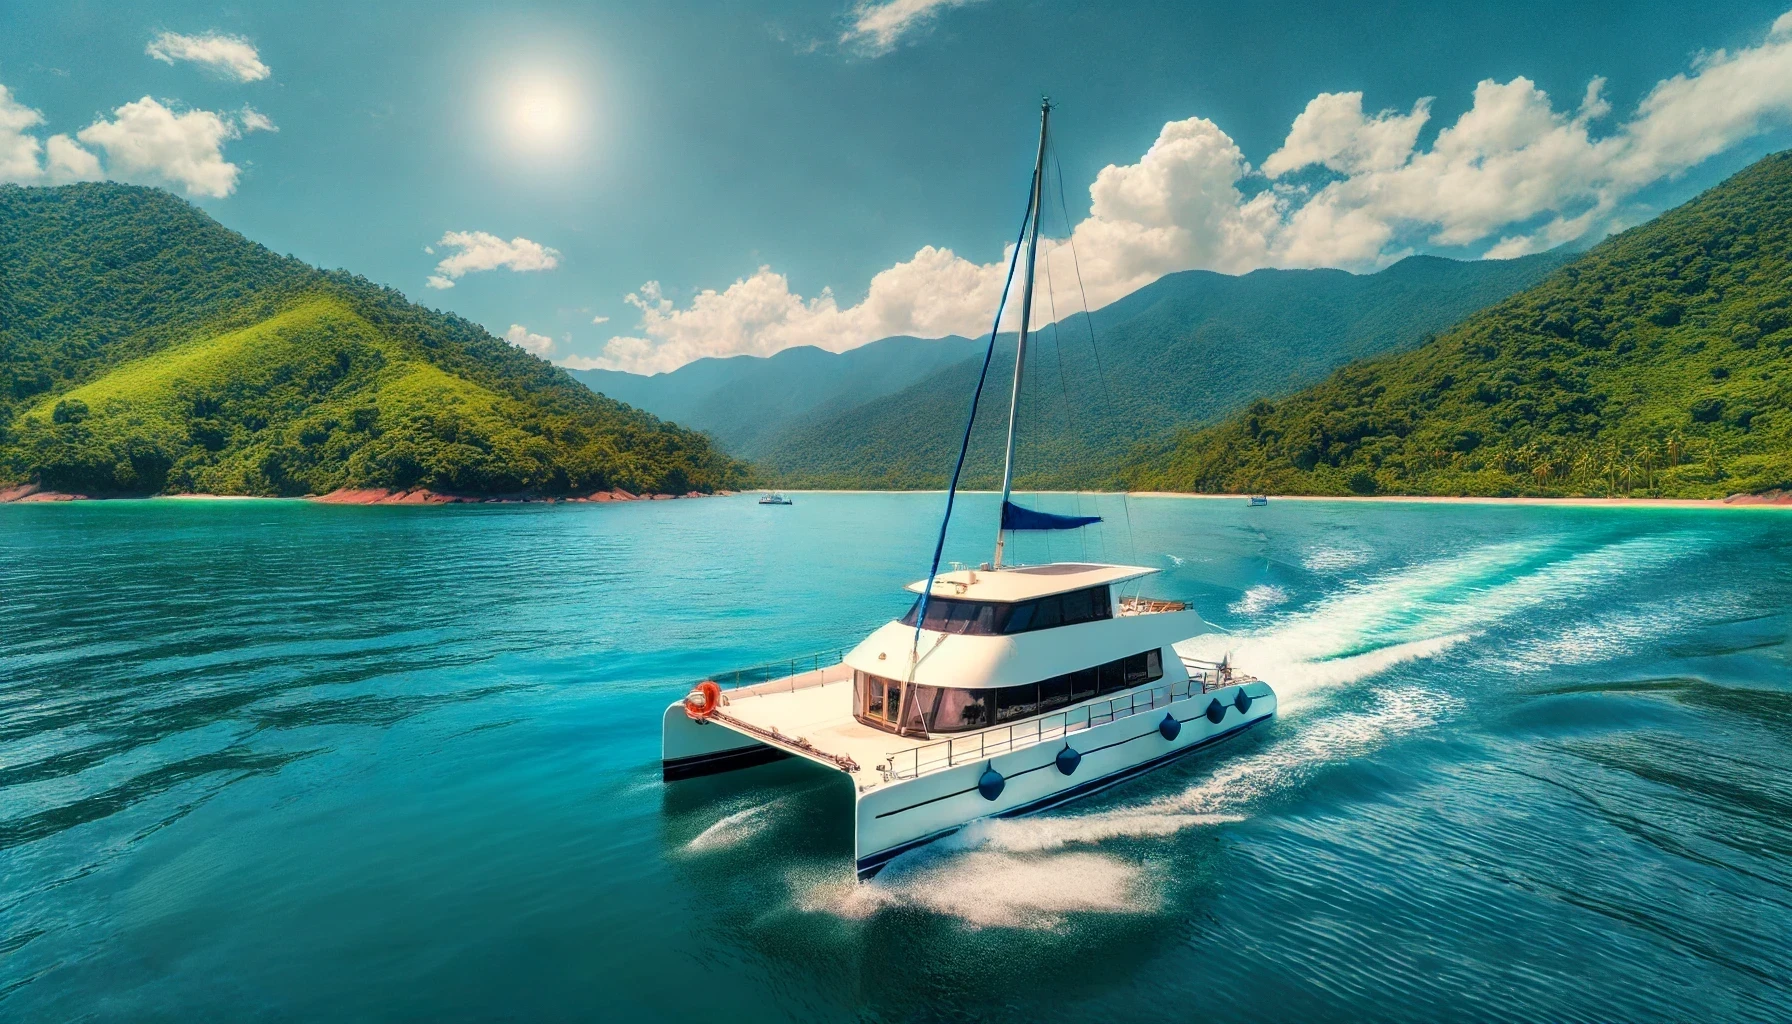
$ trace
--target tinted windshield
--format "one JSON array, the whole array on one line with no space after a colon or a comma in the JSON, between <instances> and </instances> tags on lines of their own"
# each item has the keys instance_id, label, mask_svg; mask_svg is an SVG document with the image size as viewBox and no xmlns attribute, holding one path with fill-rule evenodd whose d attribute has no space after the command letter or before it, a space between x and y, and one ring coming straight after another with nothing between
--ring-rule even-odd
<instances>
[{"instance_id":1,"label":"tinted windshield","mask_svg":"<svg viewBox=\"0 0 1792 1024\"><path fill-rule=\"evenodd\" d=\"M1110 593L1107 585L1018 603L991 603L933 596L928 602L924 628L940 632L967 635L1010 635L1042 629L1112 618ZM919 598L900 622L911 627L915 625L921 602Z\"/></svg>"},{"instance_id":2,"label":"tinted windshield","mask_svg":"<svg viewBox=\"0 0 1792 1024\"><path fill-rule=\"evenodd\" d=\"M924 728L931 733L963 732L1041 714L1163 678L1162 650L1151 650L1038 682L997 688L972 689L915 684L910 687L910 725L918 713ZM900 720L897 711L902 682L856 671L855 713L861 722L892 730Z\"/></svg>"}]
</instances>

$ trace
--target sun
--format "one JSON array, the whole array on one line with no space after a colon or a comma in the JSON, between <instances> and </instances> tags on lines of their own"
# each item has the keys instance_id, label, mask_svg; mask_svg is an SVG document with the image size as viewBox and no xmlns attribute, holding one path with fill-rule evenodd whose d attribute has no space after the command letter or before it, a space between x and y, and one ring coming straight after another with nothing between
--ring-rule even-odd
<instances>
[{"instance_id":1,"label":"sun","mask_svg":"<svg viewBox=\"0 0 1792 1024\"><path fill-rule=\"evenodd\" d=\"M580 115L577 86L573 82L541 73L528 73L510 78L499 86L496 109L502 130L518 145L535 152L543 154L571 149L579 132Z\"/></svg>"},{"instance_id":2,"label":"sun","mask_svg":"<svg viewBox=\"0 0 1792 1024\"><path fill-rule=\"evenodd\" d=\"M512 102L512 117L515 128L521 136L542 142L550 142L561 139L569 128L568 99L559 89L547 83L529 83L518 90Z\"/></svg>"}]
</instances>

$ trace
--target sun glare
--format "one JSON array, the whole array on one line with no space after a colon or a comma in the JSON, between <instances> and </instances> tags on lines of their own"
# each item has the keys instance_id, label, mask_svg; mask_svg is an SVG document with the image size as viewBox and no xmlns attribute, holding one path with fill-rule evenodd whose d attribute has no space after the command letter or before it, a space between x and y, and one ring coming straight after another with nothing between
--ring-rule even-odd
<instances>
[{"instance_id":1,"label":"sun glare","mask_svg":"<svg viewBox=\"0 0 1792 1024\"><path fill-rule=\"evenodd\" d=\"M501 86L497 112L503 129L515 142L535 151L543 153L571 148L578 131L577 89L571 82L537 74L512 79Z\"/></svg>"}]
</instances>

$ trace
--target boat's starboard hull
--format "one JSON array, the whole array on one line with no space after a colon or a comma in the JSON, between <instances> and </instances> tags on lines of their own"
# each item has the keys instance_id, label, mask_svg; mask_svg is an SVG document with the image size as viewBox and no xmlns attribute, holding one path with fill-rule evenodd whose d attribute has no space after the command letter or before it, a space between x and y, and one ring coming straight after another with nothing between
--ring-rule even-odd
<instances>
[{"instance_id":1,"label":"boat's starboard hull","mask_svg":"<svg viewBox=\"0 0 1792 1024\"><path fill-rule=\"evenodd\" d=\"M1271 719L1277 706L1273 689L1260 681L1198 694L1151 712L1141 713L1070 734L1066 737L859 793L856 818L856 870L861 880L874 876L897 856L951 834L970 822L987 817L1012 817L1039 812L1104 790ZM1059 753L1067 746L1080 754L1068 776L1059 767ZM988 771L1000 776L1001 786L979 786ZM1249 698L1243 711L1236 696L1241 690ZM1209 713L1218 702L1217 722ZM1166 715L1176 724L1166 728Z\"/></svg>"}]
</instances>

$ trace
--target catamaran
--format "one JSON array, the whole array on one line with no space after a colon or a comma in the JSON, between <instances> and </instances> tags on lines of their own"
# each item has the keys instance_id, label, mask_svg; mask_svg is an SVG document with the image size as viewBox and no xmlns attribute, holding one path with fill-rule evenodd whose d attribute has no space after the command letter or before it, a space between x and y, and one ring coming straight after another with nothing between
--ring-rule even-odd
<instances>
[{"instance_id":1,"label":"catamaran","mask_svg":"<svg viewBox=\"0 0 1792 1024\"><path fill-rule=\"evenodd\" d=\"M928 576L906 587L917 596L905 617L885 624L851 649L707 678L663 712L661 773L667 782L742 769L785 758L800 758L848 775L855 789L855 861L859 879L872 877L895 858L983 818L1026 815L1095 793L1273 718L1278 700L1269 686L1229 665L1182 657L1174 644L1210 630L1195 609L1143 593L1154 567L1098 563L1004 564L1004 547L1015 532L1081 529L1101 517L1057 515L1012 502L1016 418L1030 326L1050 104L1042 103L1038 157L1008 280L1025 242L1026 262L994 558L978 567L939 572L946 531L1008 292L1002 292Z\"/></svg>"}]
</instances>

